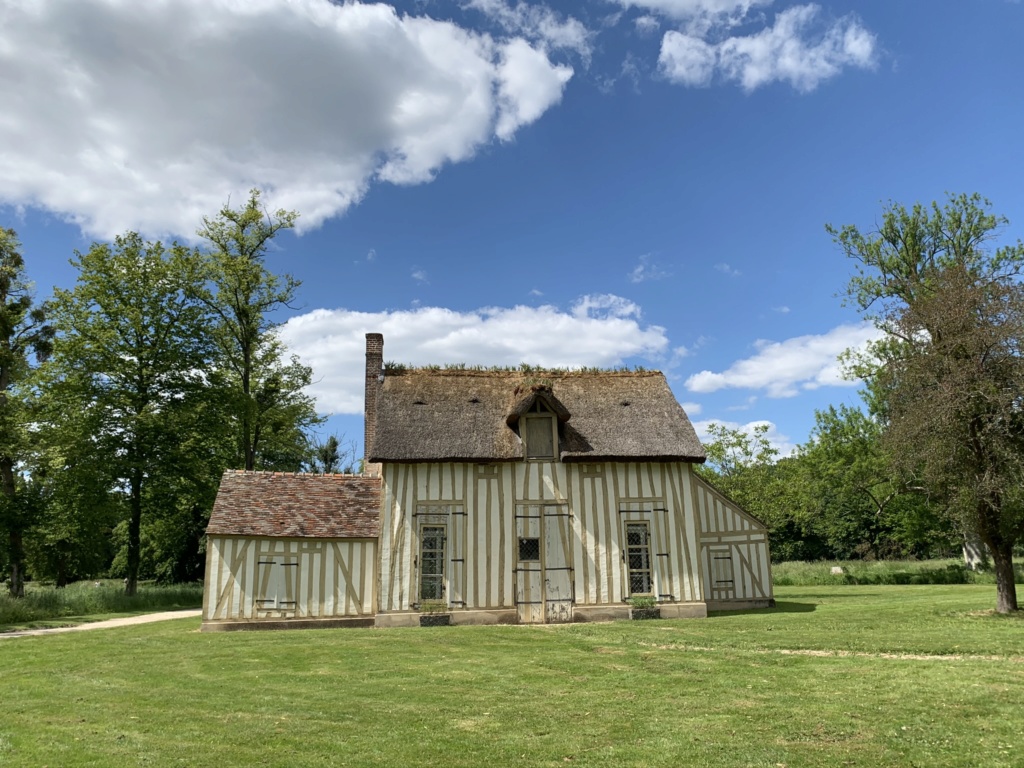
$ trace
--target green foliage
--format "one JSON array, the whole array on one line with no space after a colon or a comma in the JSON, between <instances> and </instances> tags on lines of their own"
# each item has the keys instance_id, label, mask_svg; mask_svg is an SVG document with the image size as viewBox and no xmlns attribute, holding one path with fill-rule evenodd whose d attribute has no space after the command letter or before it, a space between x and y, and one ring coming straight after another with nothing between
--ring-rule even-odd
<instances>
[{"instance_id":1,"label":"green foliage","mask_svg":"<svg viewBox=\"0 0 1024 768\"><path fill-rule=\"evenodd\" d=\"M80 620L90 616L118 613L135 613L200 607L202 603L202 585L197 583L162 586L143 584L134 596L127 596L120 582L104 581L82 581L61 588L35 583L29 585L24 598L17 600L0 595L0 628L22 627L57 619L75 618Z\"/></svg>"},{"instance_id":2,"label":"green foliage","mask_svg":"<svg viewBox=\"0 0 1024 768\"><path fill-rule=\"evenodd\" d=\"M810 562L786 562L773 565L773 582L775 586L788 587L860 585L995 584L995 575L990 572L975 572L967 569L962 560L942 559L921 561L905 560L833 560ZM1017 583L1024 583L1024 564L1018 563L1015 570ZM833 573L833 568L842 568L842 573Z\"/></svg>"},{"instance_id":3,"label":"green foliage","mask_svg":"<svg viewBox=\"0 0 1024 768\"><path fill-rule=\"evenodd\" d=\"M816 413L816 425L809 441L793 454L780 460L767 438L767 425L758 425L751 434L715 424L708 429L713 438L705 446L709 462L695 469L698 473L768 526L772 561L842 558L925 557L946 554L955 547L952 533L926 495L900 481L881 445L881 433L875 421L858 409L843 406Z\"/></svg>"},{"instance_id":4,"label":"green foliage","mask_svg":"<svg viewBox=\"0 0 1024 768\"><path fill-rule=\"evenodd\" d=\"M310 464L312 471L328 474L333 473L354 473L358 467L355 445L350 441L339 439L338 435L330 435L327 439L314 445L314 452Z\"/></svg>"},{"instance_id":5,"label":"green foliage","mask_svg":"<svg viewBox=\"0 0 1024 768\"><path fill-rule=\"evenodd\" d=\"M204 273L207 283L197 294L216 318L213 337L218 347L217 365L228 397L237 454L230 464L247 470L260 469L297 471L312 452L305 431L322 421L316 414L313 400L302 391L311 381L312 371L293 356L286 362L283 346L274 332L278 324L271 317L276 310L290 306L300 283L290 275L277 276L266 268L264 261L272 242L279 232L293 228L299 214L281 209L272 213L263 209L259 190L253 189L246 203L236 210L226 204L216 216L205 218L198 232L211 246L205 258Z\"/></svg>"},{"instance_id":6,"label":"green foliage","mask_svg":"<svg viewBox=\"0 0 1024 768\"><path fill-rule=\"evenodd\" d=\"M439 614L446 613L450 610L446 601L442 600L423 600L418 605L418 609L421 613L430 614Z\"/></svg>"},{"instance_id":7,"label":"green foliage","mask_svg":"<svg viewBox=\"0 0 1024 768\"><path fill-rule=\"evenodd\" d=\"M635 596L627 599L626 601L633 609L642 610L648 610L657 607L657 600L651 596Z\"/></svg>"},{"instance_id":8,"label":"green foliage","mask_svg":"<svg viewBox=\"0 0 1024 768\"><path fill-rule=\"evenodd\" d=\"M32 419L21 385L31 371L31 358L45 359L50 353L54 330L46 321L46 309L41 306L35 306L31 288L25 276L25 265L14 230L0 228L0 537L0 560L10 567L9 590L14 597L22 595L24 578L24 533L35 521L39 506L34 499L21 497L17 469L30 451L31 437L28 426Z\"/></svg>"},{"instance_id":9,"label":"green foliage","mask_svg":"<svg viewBox=\"0 0 1024 768\"><path fill-rule=\"evenodd\" d=\"M997 608L1006 612L1017 608L1010 553L1024 535L1024 425L1019 394L1024 388L1024 360L1020 348L1024 334L1024 287L1019 278L1024 262L1024 242L992 249L990 245L1006 220L990 213L990 203L977 195L950 196L945 205L905 207L890 203L877 233L862 234L855 226L828 229L845 253L856 262L857 273L848 286L847 295L885 334L884 340L852 362L855 373L869 377L869 403L884 426L884 444L898 470L943 503L947 515L964 536L977 536L991 551L997 574Z\"/></svg>"},{"instance_id":10,"label":"green foliage","mask_svg":"<svg viewBox=\"0 0 1024 768\"><path fill-rule=\"evenodd\" d=\"M194 430L215 429L216 422L197 422L197 415L207 413L207 382L203 374L212 351L209 320L204 307L194 299L203 278L195 254L182 246L144 242L136 233L127 233L110 244L94 244L86 254L77 254L78 280L73 290L56 290L53 306L54 323L58 331L51 360L39 371L41 435L56 454L52 461L68 463L81 446L87 446L91 458L85 460L86 469L104 480L109 494L125 494L128 526L126 563L129 595L135 590L140 562L140 531L150 485L159 484L164 476L196 471L210 459L190 452Z\"/></svg>"}]
</instances>

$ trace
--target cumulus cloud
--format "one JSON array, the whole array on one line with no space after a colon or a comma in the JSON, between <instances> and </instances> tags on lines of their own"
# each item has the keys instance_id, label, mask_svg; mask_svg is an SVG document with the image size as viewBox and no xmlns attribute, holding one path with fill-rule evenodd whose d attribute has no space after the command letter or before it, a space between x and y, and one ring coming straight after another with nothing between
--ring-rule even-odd
<instances>
[{"instance_id":1,"label":"cumulus cloud","mask_svg":"<svg viewBox=\"0 0 1024 768\"><path fill-rule=\"evenodd\" d=\"M791 455L798 447L788 435L781 433L773 422L765 420L757 420L745 423L712 419L692 422L699 439L705 444L712 439L707 428L712 424L717 424L732 430L737 430L753 437L757 427L767 425L768 428L764 435L770 445L776 449L780 458Z\"/></svg>"},{"instance_id":2,"label":"cumulus cloud","mask_svg":"<svg viewBox=\"0 0 1024 768\"><path fill-rule=\"evenodd\" d=\"M390 6L310 0L181 0L142 4L134 0L2 0L0 35L0 94L7 119L0 120L0 203L42 207L76 222L89 236L108 237L131 227L150 235L193 236L202 216L218 210L229 197L240 201L251 186L264 188L269 205L301 211L300 228L312 228L359 201L374 181L408 184L430 181L445 164L464 161L493 139L507 140L558 102L573 69L549 60L546 51L553 46L582 46L579 29L567 22L551 24L541 12L538 36L490 36L431 18L400 15Z\"/></svg>"},{"instance_id":3,"label":"cumulus cloud","mask_svg":"<svg viewBox=\"0 0 1024 768\"><path fill-rule=\"evenodd\" d=\"M827 25L819 24L820 8L812 3L787 9L776 16L774 25L748 35L731 36L721 40L708 39L714 25L698 29L670 30L663 36L659 59L659 69L670 81L689 86L708 86L716 75L739 84L748 92L773 82L786 82L800 92L811 92L822 82L837 75L846 67L872 68L876 63L876 38L851 15L841 18Z\"/></svg>"},{"instance_id":4,"label":"cumulus cloud","mask_svg":"<svg viewBox=\"0 0 1024 768\"><path fill-rule=\"evenodd\" d=\"M777 398L796 396L802 390L810 390L825 386L851 386L856 383L844 379L837 356L849 348L863 349L870 341L879 338L880 332L870 324L840 325L825 334L799 336L780 342L761 340L755 342L756 355L736 362L723 372L702 371L689 377L685 386L692 392L709 393L729 388L764 390L767 396Z\"/></svg>"},{"instance_id":5,"label":"cumulus cloud","mask_svg":"<svg viewBox=\"0 0 1024 768\"><path fill-rule=\"evenodd\" d=\"M582 297L567 312L550 305L538 306L491 307L465 312L436 307L366 313L340 309L318 309L288 320L279 333L288 348L312 366L317 381L309 388L322 412L359 414L363 412L364 333L379 332L385 336L385 359L418 365L464 362L470 364L514 366L524 362L541 366L577 366L612 367L636 356L656 362L671 354L665 328L640 324L640 307L624 298L606 294Z\"/></svg>"}]
</instances>

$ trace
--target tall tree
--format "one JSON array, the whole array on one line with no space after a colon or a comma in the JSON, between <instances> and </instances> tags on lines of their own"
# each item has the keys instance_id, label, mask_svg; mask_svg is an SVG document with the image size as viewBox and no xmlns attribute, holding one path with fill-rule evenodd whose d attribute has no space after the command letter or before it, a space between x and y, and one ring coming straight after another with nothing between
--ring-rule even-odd
<instances>
[{"instance_id":1,"label":"tall tree","mask_svg":"<svg viewBox=\"0 0 1024 768\"><path fill-rule=\"evenodd\" d=\"M1024 262L1024 243L992 248L992 242L1007 220L990 213L991 203L977 195L950 196L944 205L904 207L893 203L885 209L879 231L863 234L857 227L827 228L846 255L856 261L857 273L851 280L846 294L886 335L860 360L856 372L870 377L877 410L884 420L884 440L905 473L917 473L930 489L945 500L948 512L966 534L976 534L992 552L997 585L996 610L1003 613L1018 610L1011 551L1024 533L1024 418L1020 393L1024 390L1024 288L1019 279Z\"/></svg>"},{"instance_id":2,"label":"tall tree","mask_svg":"<svg viewBox=\"0 0 1024 768\"><path fill-rule=\"evenodd\" d=\"M7 533L7 557L10 567L9 591L12 596L22 596L24 592L24 531L29 523L33 506L28 499L19 499L15 474L17 464L25 459L28 439L26 403L14 389L29 374L32 354L43 360L51 349L53 330L46 322L45 308L34 303L31 287L25 276L25 265L16 234L13 230L0 228L0 525Z\"/></svg>"},{"instance_id":3,"label":"tall tree","mask_svg":"<svg viewBox=\"0 0 1024 768\"><path fill-rule=\"evenodd\" d=\"M136 233L127 233L110 244L95 244L71 263L80 270L75 289L55 291L53 319L58 332L50 362L44 367L40 385L45 394L46 431L59 442L85 441L102 461L112 487L126 496L127 522L126 593L135 594L139 575L141 526L148 487L160 476L187 474L196 462L207 462L209 457L190 455L186 450L199 406L209 390L204 368L211 355L209 318L204 306L195 299L202 281L201 264L194 253L176 244L167 249L160 242L144 242ZM68 413L81 414L68 422ZM202 426L215 429L216 421Z\"/></svg>"},{"instance_id":4,"label":"tall tree","mask_svg":"<svg viewBox=\"0 0 1024 768\"><path fill-rule=\"evenodd\" d=\"M294 226L298 213L282 210L271 213L262 207L259 190L253 190L245 204L236 210L226 204L216 216L205 218L198 234L210 243L206 276L211 287L202 294L207 305L219 320L216 335L222 369L228 374L236 426L237 462L245 469L297 469L309 451L304 429L319 422L312 400L301 391L311 381L311 371L293 358L286 363L283 348L275 333L274 312L290 305L299 283L290 275L277 276L265 267L265 257L276 235Z\"/></svg>"}]
</instances>

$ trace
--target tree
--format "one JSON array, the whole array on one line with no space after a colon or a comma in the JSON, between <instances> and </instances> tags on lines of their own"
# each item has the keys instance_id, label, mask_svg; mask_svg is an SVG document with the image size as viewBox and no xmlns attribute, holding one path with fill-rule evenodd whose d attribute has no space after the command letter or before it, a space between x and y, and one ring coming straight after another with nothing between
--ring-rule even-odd
<instances>
[{"instance_id":1,"label":"tree","mask_svg":"<svg viewBox=\"0 0 1024 768\"><path fill-rule=\"evenodd\" d=\"M227 376L236 428L237 462L245 469L297 469L310 451L303 430L319 422L312 400L301 391L311 380L311 371L294 357L287 364L271 313L290 305L299 284L291 275L277 276L264 267L265 255L277 233L293 227L298 213L282 210L270 214L261 206L259 190L253 189L246 203L237 210L226 204L216 216L205 218L198 234L213 246L207 257L206 277L211 287L199 294L218 321L215 333L221 367Z\"/></svg>"},{"instance_id":2,"label":"tree","mask_svg":"<svg viewBox=\"0 0 1024 768\"><path fill-rule=\"evenodd\" d=\"M996 610L1002 613L1018 610L1011 553L1024 532L1024 372L1024 288L1018 279L1024 262L1024 243L992 249L991 243L1007 220L990 213L991 203L976 195L950 196L944 205L887 206L878 232L863 234L854 226L827 229L847 256L857 263L857 273L848 284L847 297L884 332L884 338L856 362L855 373L869 377L874 406L884 425L883 441L903 473L915 476L946 504L946 511L966 535L976 534L992 552L997 585Z\"/></svg>"},{"instance_id":3,"label":"tree","mask_svg":"<svg viewBox=\"0 0 1024 768\"><path fill-rule=\"evenodd\" d=\"M326 474L341 472L342 473L351 473L355 471L357 462L355 455L355 446L351 441L340 441L337 435L330 435L325 441L315 444L310 467L314 471Z\"/></svg>"},{"instance_id":4,"label":"tree","mask_svg":"<svg viewBox=\"0 0 1024 768\"><path fill-rule=\"evenodd\" d=\"M141 526L148 489L160 478L188 476L210 460L189 450L191 433L198 429L216 430L218 418L197 426L196 415L202 413L209 390L205 368L211 356L211 331L205 307L195 299L202 281L201 265L195 254L182 246L146 242L130 231L109 244L95 244L71 263L80 270L75 289L55 291L53 319L58 332L52 357L41 372L45 437L54 445L86 447L103 461L92 464L96 472L106 472L105 485L113 493L123 495L127 509L126 593L135 594L139 575Z\"/></svg>"},{"instance_id":5,"label":"tree","mask_svg":"<svg viewBox=\"0 0 1024 768\"><path fill-rule=\"evenodd\" d=\"M809 442L799 449L799 464L810 492L807 497L814 513L820 518L819 528L833 556L840 558L928 556L937 551L947 551L951 545L948 527L939 520L924 488L911 482L898 471L884 447L882 427L879 420L860 409L842 405L815 412L816 422Z\"/></svg>"},{"instance_id":6,"label":"tree","mask_svg":"<svg viewBox=\"0 0 1024 768\"><path fill-rule=\"evenodd\" d=\"M15 231L0 227L0 527L6 528L10 571L9 593L17 598L24 594L24 532L31 520L35 506L26 498L19 498L15 467L25 458L28 441L27 424L29 420L24 399L16 390L17 385L25 380L31 368L31 355L43 360L49 354L54 330L47 324L45 307L33 305L31 286L25 279L25 265Z\"/></svg>"}]
</instances>

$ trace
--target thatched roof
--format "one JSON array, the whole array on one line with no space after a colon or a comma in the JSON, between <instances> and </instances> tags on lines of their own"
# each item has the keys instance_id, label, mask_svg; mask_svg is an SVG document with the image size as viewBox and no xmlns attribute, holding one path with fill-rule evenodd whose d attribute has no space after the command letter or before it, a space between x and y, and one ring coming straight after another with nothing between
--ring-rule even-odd
<instances>
[{"instance_id":1,"label":"thatched roof","mask_svg":"<svg viewBox=\"0 0 1024 768\"><path fill-rule=\"evenodd\" d=\"M559 452L562 461L638 460L702 462L706 456L693 428L660 372L546 372L439 370L405 370L387 374L377 393L375 438L368 452L371 462L466 461L515 461L524 456L517 430L519 417L528 411L539 398L559 419Z\"/></svg>"},{"instance_id":2,"label":"thatched roof","mask_svg":"<svg viewBox=\"0 0 1024 768\"><path fill-rule=\"evenodd\" d=\"M233 471L229 470L224 473L207 529L207 535L226 535L311 538L376 538L379 534L380 478L350 475L328 475Z\"/></svg>"}]
</instances>

